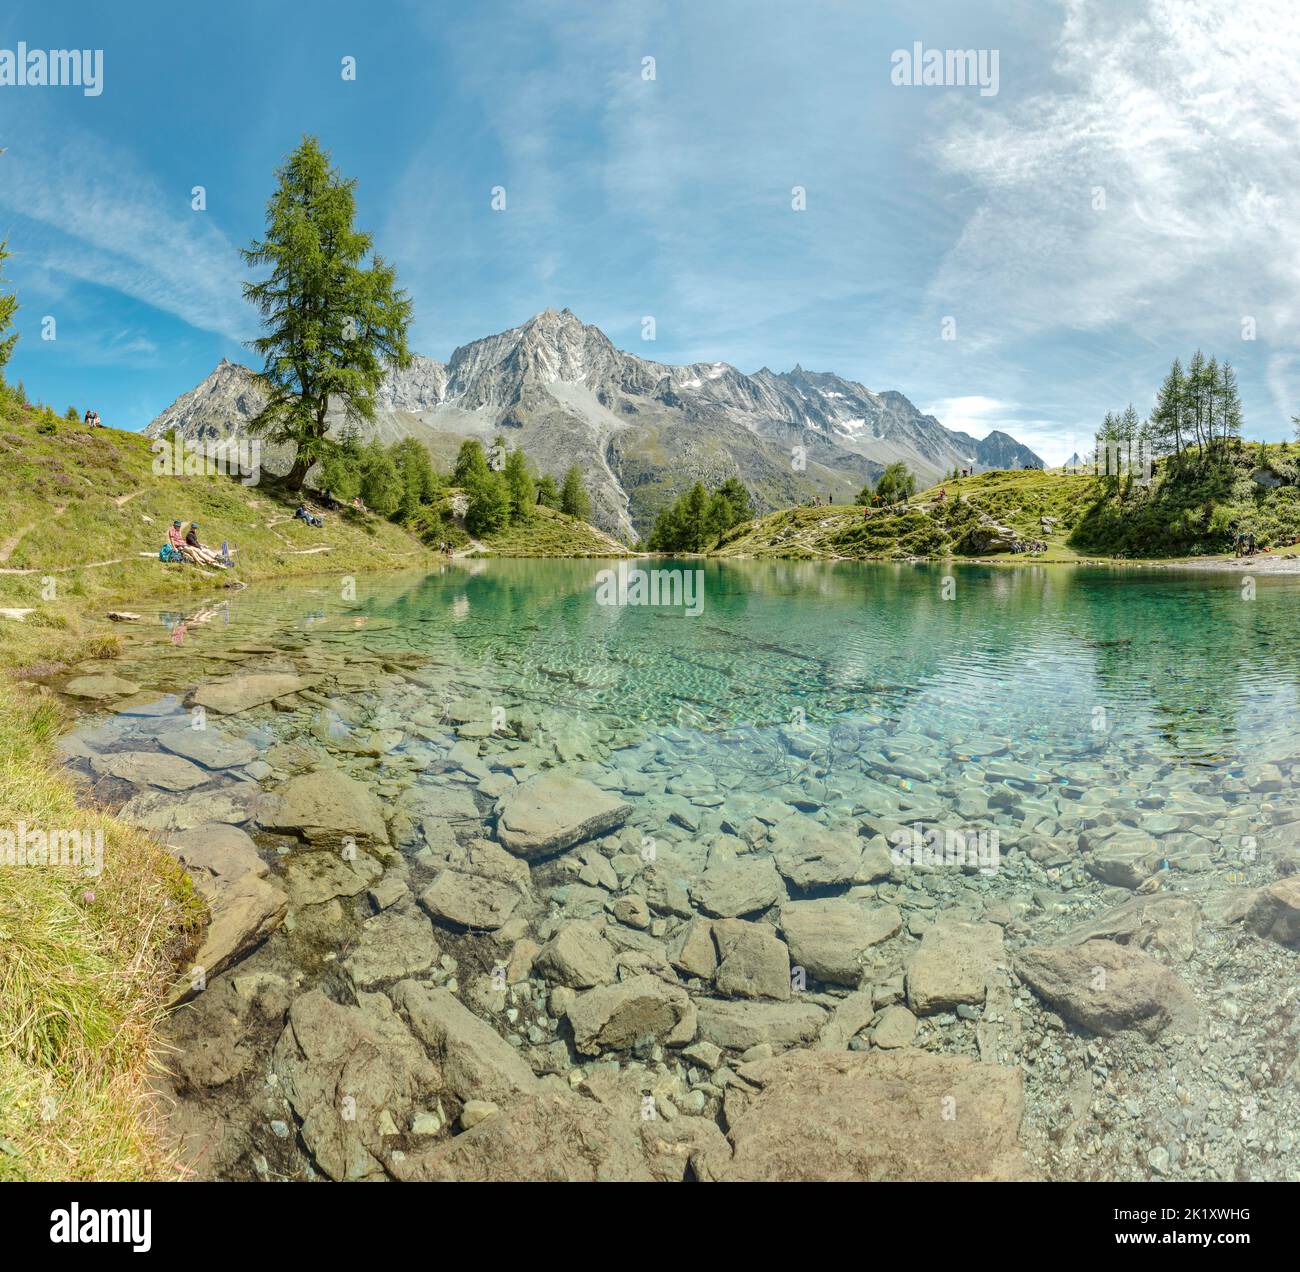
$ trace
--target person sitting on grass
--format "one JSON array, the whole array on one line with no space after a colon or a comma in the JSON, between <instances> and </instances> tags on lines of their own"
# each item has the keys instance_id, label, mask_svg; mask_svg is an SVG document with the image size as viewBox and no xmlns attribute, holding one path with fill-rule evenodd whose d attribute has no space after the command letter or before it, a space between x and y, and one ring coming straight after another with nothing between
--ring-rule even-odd
<instances>
[{"instance_id":1,"label":"person sitting on grass","mask_svg":"<svg viewBox=\"0 0 1300 1272\"><path fill-rule=\"evenodd\" d=\"M168 542L178 556L184 556L185 541L182 531L182 521L174 520L168 531Z\"/></svg>"},{"instance_id":2,"label":"person sitting on grass","mask_svg":"<svg viewBox=\"0 0 1300 1272\"><path fill-rule=\"evenodd\" d=\"M185 536L183 553L186 559L195 563L215 568L226 568L226 564L219 555L212 550L203 546L199 540L197 533L197 523L191 523L190 529Z\"/></svg>"},{"instance_id":3,"label":"person sitting on grass","mask_svg":"<svg viewBox=\"0 0 1300 1272\"><path fill-rule=\"evenodd\" d=\"M323 527L323 520L318 516L311 514L307 509L304 502L301 501L294 515L295 519L301 519L309 525L319 528Z\"/></svg>"}]
</instances>

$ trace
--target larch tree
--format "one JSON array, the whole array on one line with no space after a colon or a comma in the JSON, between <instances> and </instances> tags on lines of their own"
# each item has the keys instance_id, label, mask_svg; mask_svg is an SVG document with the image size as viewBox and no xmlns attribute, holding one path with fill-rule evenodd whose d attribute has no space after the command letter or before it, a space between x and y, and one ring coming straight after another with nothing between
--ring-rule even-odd
<instances>
[{"instance_id":1,"label":"larch tree","mask_svg":"<svg viewBox=\"0 0 1300 1272\"><path fill-rule=\"evenodd\" d=\"M268 400L248 428L271 442L293 444L297 449L288 480L291 489L301 490L310 467L330 455L327 418L332 404L340 408L348 425L374 419L374 398L388 366L409 366L411 358L407 343L412 308L408 295L397 287L395 270L373 251L372 236L355 228L355 181L342 177L314 137L307 136L277 171L278 186L267 205L265 236L240 253L252 269L270 268L268 277L244 284L244 295L261 313L266 333L250 344L265 362L259 378Z\"/></svg>"}]
</instances>

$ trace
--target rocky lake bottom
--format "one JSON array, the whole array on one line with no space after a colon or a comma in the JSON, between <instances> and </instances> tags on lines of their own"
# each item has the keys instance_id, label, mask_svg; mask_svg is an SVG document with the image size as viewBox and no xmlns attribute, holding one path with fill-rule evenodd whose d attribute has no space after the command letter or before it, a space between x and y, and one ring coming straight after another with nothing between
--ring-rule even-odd
<instances>
[{"instance_id":1,"label":"rocky lake bottom","mask_svg":"<svg viewBox=\"0 0 1300 1272\"><path fill-rule=\"evenodd\" d=\"M185 613L151 613L127 628L121 658L82 665L52 684L82 711L61 748L87 795L172 845L212 909L211 926L174 990L160 1098L185 1163L201 1179L1300 1179L1300 756L1294 728L1300 653L1300 580L1133 570L700 562L703 611L596 604L597 562L468 561L431 574L255 587Z\"/></svg>"}]
</instances>

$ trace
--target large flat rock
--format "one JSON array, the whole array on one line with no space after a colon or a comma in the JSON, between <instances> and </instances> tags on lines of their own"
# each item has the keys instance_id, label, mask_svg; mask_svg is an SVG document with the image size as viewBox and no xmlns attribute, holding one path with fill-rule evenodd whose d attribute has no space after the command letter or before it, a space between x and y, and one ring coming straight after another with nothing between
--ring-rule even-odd
<instances>
[{"instance_id":1,"label":"large flat rock","mask_svg":"<svg viewBox=\"0 0 1300 1272\"><path fill-rule=\"evenodd\" d=\"M367 786L341 772L330 770L319 770L292 778L274 791L259 812L259 822L264 828L299 834L309 842L330 844L351 838L358 842L388 843L388 836L381 805Z\"/></svg>"},{"instance_id":2,"label":"large flat rock","mask_svg":"<svg viewBox=\"0 0 1300 1272\"><path fill-rule=\"evenodd\" d=\"M819 981L856 987L862 975L862 954L869 948L897 934L901 927L901 913L895 905L868 906L853 900L835 898L787 903L780 908L780 925L790 949L791 960Z\"/></svg>"},{"instance_id":3,"label":"large flat rock","mask_svg":"<svg viewBox=\"0 0 1300 1272\"><path fill-rule=\"evenodd\" d=\"M258 750L252 743L231 737L214 728L195 729L191 728L177 728L158 735L158 744L168 751L210 769L224 769L248 764L257 758Z\"/></svg>"},{"instance_id":4,"label":"large flat rock","mask_svg":"<svg viewBox=\"0 0 1300 1272\"><path fill-rule=\"evenodd\" d=\"M257 673L236 676L202 685L193 695L193 703L218 714L234 714L265 704L307 688L313 682L291 673Z\"/></svg>"},{"instance_id":5,"label":"large flat rock","mask_svg":"<svg viewBox=\"0 0 1300 1272\"><path fill-rule=\"evenodd\" d=\"M212 775L181 757L155 751L117 751L91 757L90 763L93 771L102 776L109 776L139 785L147 785L170 791L184 791L199 786L212 779Z\"/></svg>"},{"instance_id":6,"label":"large flat rock","mask_svg":"<svg viewBox=\"0 0 1300 1272\"><path fill-rule=\"evenodd\" d=\"M950 1010L961 1005L980 1006L984 1003L988 984L1003 956L1003 930L995 924L940 919L926 932L919 947L909 960L906 981L908 1002L914 1012L921 1015Z\"/></svg>"},{"instance_id":7,"label":"large flat rock","mask_svg":"<svg viewBox=\"0 0 1300 1272\"><path fill-rule=\"evenodd\" d=\"M552 769L520 784L499 799L497 806L497 834L502 844L513 853L529 860L545 857L621 826L632 811L631 805L586 780Z\"/></svg>"},{"instance_id":8,"label":"large flat rock","mask_svg":"<svg viewBox=\"0 0 1300 1272\"><path fill-rule=\"evenodd\" d=\"M767 1043L779 1051L809 1043L816 1037L826 1019L827 1013L815 1004L797 1002L749 1002L707 999L698 999L699 1038L726 1049L742 1052L755 1045Z\"/></svg>"},{"instance_id":9,"label":"large flat rock","mask_svg":"<svg viewBox=\"0 0 1300 1272\"><path fill-rule=\"evenodd\" d=\"M728 1128L734 1155L722 1178L737 1181L1020 1181L1032 1177L1018 1142L1024 1101L1019 1071L964 1058L913 1051L879 1052L796 1051L741 1067L740 1075L761 1089L747 1098Z\"/></svg>"},{"instance_id":10,"label":"large flat rock","mask_svg":"<svg viewBox=\"0 0 1300 1272\"><path fill-rule=\"evenodd\" d=\"M570 1008L568 1014L577 1050L584 1055L595 1055L606 1049L627 1050L649 1041L662 1041L674 1046L690 1042L695 1033L696 1015L694 1004L683 988L668 984L653 975L644 974L616 984L593 988L580 995Z\"/></svg>"},{"instance_id":11,"label":"large flat rock","mask_svg":"<svg viewBox=\"0 0 1300 1272\"><path fill-rule=\"evenodd\" d=\"M1016 973L1037 995L1067 1019L1097 1034L1110 1035L1130 1030L1152 1038L1171 1024L1186 1033L1195 1030L1198 1010L1189 990L1174 973L1149 955L1111 941L1098 939L1067 947L1033 947L1023 950L1015 962Z\"/></svg>"}]
</instances>

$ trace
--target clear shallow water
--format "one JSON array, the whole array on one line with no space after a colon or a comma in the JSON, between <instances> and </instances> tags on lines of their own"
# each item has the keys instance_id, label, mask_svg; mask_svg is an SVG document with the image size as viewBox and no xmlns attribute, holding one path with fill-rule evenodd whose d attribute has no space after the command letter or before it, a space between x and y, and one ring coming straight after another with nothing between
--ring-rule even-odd
<instances>
[{"instance_id":1,"label":"clear shallow water","mask_svg":"<svg viewBox=\"0 0 1300 1272\"><path fill-rule=\"evenodd\" d=\"M598 562L492 561L457 564L429 576L359 578L355 600L330 579L252 588L188 615L166 614L126 630L123 658L83 671L109 671L145 686L78 731L90 751L153 751L158 733L185 723L184 695L201 682L241 672L292 671L319 677L308 694L216 720L218 731L253 740L275 770L282 740L322 750L378 792L387 812L411 812L397 840L416 890L440 865L429 845L491 833L491 802L516 779L558 762L623 795L633 807L624 857L651 836L674 877L693 883L740 836L767 853L766 827L796 810L834 830L871 822L999 831L1004 857L993 875L938 869L848 890L858 900L899 904L906 930L869 953L868 985L897 973L933 914L990 918L1007 929L1008 949L1067 938L1083 924L1111 934L1140 879L1095 871L1094 828L1122 829L1155 851L1141 869L1196 916L1165 910L1157 944L1207 1012L1202 1037L1170 1053L1118 1043L1106 1067L1087 1043L1045 1026L1005 990L978 1026L946 1013L923 1022L927 1045L1023 1066L1027 1084L1026 1142L1050 1176L1149 1178L1148 1153L1160 1148L1193 1178L1291 1169L1293 1136L1293 951L1223 921L1233 898L1278 876L1279 851L1300 842L1295 704L1300 665L1300 579L1261 576L1247 600L1239 576L1130 569L940 567L848 564L648 562L704 571L704 612L596 604ZM609 894L543 862L532 874L545 917L601 915ZM1110 1119L1085 1152L1065 1121L1081 1072ZM288 772L248 768L213 775L213 785L165 800L202 801L254 778L273 785ZM300 924L288 950L314 984L322 965L299 956ZM633 949L671 933L622 933ZM133 791L107 785L100 793L125 800ZM275 937L258 956L276 960ZM332 919L327 942L344 940Z\"/></svg>"},{"instance_id":2,"label":"clear shallow water","mask_svg":"<svg viewBox=\"0 0 1300 1272\"><path fill-rule=\"evenodd\" d=\"M1240 575L1141 569L948 567L876 564L651 562L652 567L703 570L704 611L596 604L598 561L486 561L450 566L432 575L362 578L354 601L329 580L249 588L175 635L175 614L129 634L130 645L117 670L153 688L184 689L239 668L220 657L231 646L266 643L242 668L252 671L282 648L300 661L314 650L428 656L444 679L420 694L408 687L389 704L404 717L421 698L432 705L465 698L543 712L598 740L561 757L594 762L601 773L691 772L688 794L699 807L742 817L760 795L801 796L831 821L868 812L987 818L1042 834L1073 835L1078 806L1104 804L1120 818L1144 829L1155 809L1184 819L1174 830L1216 843L1243 835L1267 794L1266 823L1286 820L1276 807L1293 802L1286 770L1297 755L1294 727L1300 660L1300 577L1260 577L1247 600ZM383 710L387 699L359 684L330 687L366 718Z\"/></svg>"}]
</instances>

